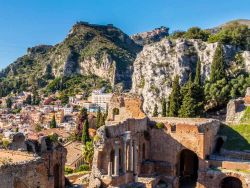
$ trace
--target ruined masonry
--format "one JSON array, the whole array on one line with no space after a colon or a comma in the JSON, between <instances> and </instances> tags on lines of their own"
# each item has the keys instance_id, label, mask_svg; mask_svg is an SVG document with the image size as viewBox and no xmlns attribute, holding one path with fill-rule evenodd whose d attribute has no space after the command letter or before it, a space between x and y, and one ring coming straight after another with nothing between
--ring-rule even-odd
<instances>
[{"instance_id":1,"label":"ruined masonry","mask_svg":"<svg viewBox=\"0 0 250 188\"><path fill-rule=\"evenodd\" d=\"M186 187L209 188L226 188L230 187L239 188L250 188L250 154L246 152L228 152L226 158L220 155L222 145L226 138L219 135L220 121L212 119L205 119L199 118L195 119L175 118L147 118L143 113L141 109L141 99L130 95L126 95L118 96L114 95L112 99L109 111L109 119L104 126L97 130L92 171L89 186L90 188L99 187L147 187L145 188L161 187L176 188L185 186ZM135 104L132 112L130 107L131 103ZM125 114L128 114L128 118L124 118Z\"/></svg>"}]
</instances>

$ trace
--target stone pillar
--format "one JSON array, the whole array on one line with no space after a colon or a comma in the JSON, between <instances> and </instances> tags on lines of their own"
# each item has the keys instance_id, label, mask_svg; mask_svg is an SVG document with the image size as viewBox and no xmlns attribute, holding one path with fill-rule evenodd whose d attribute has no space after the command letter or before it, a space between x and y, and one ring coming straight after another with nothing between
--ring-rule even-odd
<instances>
[{"instance_id":1,"label":"stone pillar","mask_svg":"<svg viewBox=\"0 0 250 188\"><path fill-rule=\"evenodd\" d=\"M111 177L112 175L112 162L109 162L108 167L108 176Z\"/></svg>"},{"instance_id":2,"label":"stone pillar","mask_svg":"<svg viewBox=\"0 0 250 188\"><path fill-rule=\"evenodd\" d=\"M133 154L133 170L134 174L135 182L137 182L138 176L137 164L138 162L138 146L135 140L133 144L134 145Z\"/></svg>"},{"instance_id":3,"label":"stone pillar","mask_svg":"<svg viewBox=\"0 0 250 188\"><path fill-rule=\"evenodd\" d=\"M130 145L129 149L130 147L129 155L130 153L129 158L129 171L131 171L132 173L133 169L133 160L134 162L133 157L133 141L134 140L130 139Z\"/></svg>"},{"instance_id":4,"label":"stone pillar","mask_svg":"<svg viewBox=\"0 0 250 188\"><path fill-rule=\"evenodd\" d=\"M114 176L119 176L119 141L115 141L115 150L114 165Z\"/></svg>"},{"instance_id":5,"label":"stone pillar","mask_svg":"<svg viewBox=\"0 0 250 188\"><path fill-rule=\"evenodd\" d=\"M126 164L127 158L127 152L126 148L127 150L126 146L127 148L126 140L124 140L123 147L124 148L123 151L123 166L122 170L123 168L123 173L126 173L127 165L126 167L127 162Z\"/></svg>"}]
</instances>

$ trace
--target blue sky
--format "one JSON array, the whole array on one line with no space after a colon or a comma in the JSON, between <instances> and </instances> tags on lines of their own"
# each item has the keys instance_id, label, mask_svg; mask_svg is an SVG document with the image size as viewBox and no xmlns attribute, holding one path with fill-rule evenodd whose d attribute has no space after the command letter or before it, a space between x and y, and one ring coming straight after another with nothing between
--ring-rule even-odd
<instances>
[{"instance_id":1,"label":"blue sky","mask_svg":"<svg viewBox=\"0 0 250 188\"><path fill-rule=\"evenodd\" d=\"M5 67L16 59L26 53L26 48L41 44L56 44L64 39L71 27L77 21L87 21L91 23L102 24L106 24L111 23L120 28L128 34L132 34L149 30L161 26L167 26L174 30L184 30L192 26L199 26L203 28L207 28L215 26L230 20L239 18L250 19L250 4L249 0L0 0L0 69Z\"/></svg>"}]
</instances>

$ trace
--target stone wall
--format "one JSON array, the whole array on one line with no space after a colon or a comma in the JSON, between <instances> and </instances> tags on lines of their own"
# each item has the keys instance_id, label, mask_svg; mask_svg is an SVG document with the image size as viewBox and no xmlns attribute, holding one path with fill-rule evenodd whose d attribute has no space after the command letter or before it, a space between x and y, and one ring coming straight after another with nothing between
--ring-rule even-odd
<instances>
[{"instance_id":1,"label":"stone wall","mask_svg":"<svg viewBox=\"0 0 250 188\"><path fill-rule=\"evenodd\" d=\"M24 136L19 133L13 136L13 141L10 145L10 150L1 150L2 154L0 158L4 155L7 161L0 164L0 176L1 182L0 187L7 188L49 188L65 188L64 168L66 160L66 156L67 152L65 148L57 142L53 142L46 137L42 137L37 140L24 140L23 138Z\"/></svg>"}]
</instances>

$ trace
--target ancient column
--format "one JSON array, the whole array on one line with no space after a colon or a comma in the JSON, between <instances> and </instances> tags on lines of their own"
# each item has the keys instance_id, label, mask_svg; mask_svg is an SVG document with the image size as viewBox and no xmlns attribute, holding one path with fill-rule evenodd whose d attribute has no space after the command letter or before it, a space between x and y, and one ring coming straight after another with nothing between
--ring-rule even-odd
<instances>
[{"instance_id":1,"label":"ancient column","mask_svg":"<svg viewBox=\"0 0 250 188\"><path fill-rule=\"evenodd\" d=\"M115 141L115 150L114 165L114 176L119 176L119 141Z\"/></svg>"},{"instance_id":2,"label":"ancient column","mask_svg":"<svg viewBox=\"0 0 250 188\"><path fill-rule=\"evenodd\" d=\"M108 176L111 177L112 175L112 162L109 162L108 167Z\"/></svg>"},{"instance_id":3,"label":"ancient column","mask_svg":"<svg viewBox=\"0 0 250 188\"><path fill-rule=\"evenodd\" d=\"M127 146L126 141L124 138L123 146L124 150L123 148L123 173L126 173L127 165L126 167L127 162L126 164L127 158L127 149L126 151L127 147L126 149Z\"/></svg>"},{"instance_id":4,"label":"ancient column","mask_svg":"<svg viewBox=\"0 0 250 188\"><path fill-rule=\"evenodd\" d=\"M130 139L130 144L129 149L130 147L129 155L130 153L129 158L129 171L131 171L132 173L133 169L133 141L134 140Z\"/></svg>"},{"instance_id":5,"label":"ancient column","mask_svg":"<svg viewBox=\"0 0 250 188\"><path fill-rule=\"evenodd\" d=\"M133 170L134 174L135 182L137 182L138 176L137 168L138 158L138 146L135 140L133 144L134 145L133 156Z\"/></svg>"}]
</instances>

